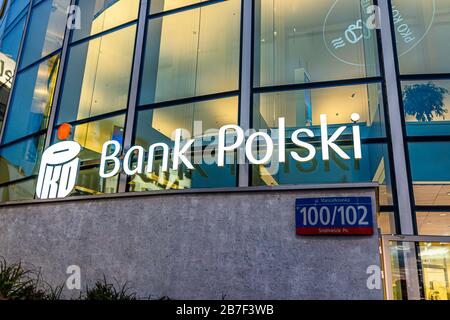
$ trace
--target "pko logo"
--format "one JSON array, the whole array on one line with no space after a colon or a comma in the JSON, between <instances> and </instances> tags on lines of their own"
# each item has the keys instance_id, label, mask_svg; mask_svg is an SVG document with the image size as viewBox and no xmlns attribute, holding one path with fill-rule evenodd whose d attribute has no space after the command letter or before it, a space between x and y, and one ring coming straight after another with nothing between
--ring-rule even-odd
<instances>
[{"instance_id":1,"label":"pko logo","mask_svg":"<svg viewBox=\"0 0 450 320\"><path fill-rule=\"evenodd\" d=\"M71 193L75 186L77 181L80 164L80 160L78 156L81 150L81 146L77 143L72 141L65 141L54 144L43 152L36 188L36 194L39 199L48 199L65 198ZM71 129L70 125L64 123L58 130L58 139L63 140L70 136Z\"/></svg>"}]
</instances>

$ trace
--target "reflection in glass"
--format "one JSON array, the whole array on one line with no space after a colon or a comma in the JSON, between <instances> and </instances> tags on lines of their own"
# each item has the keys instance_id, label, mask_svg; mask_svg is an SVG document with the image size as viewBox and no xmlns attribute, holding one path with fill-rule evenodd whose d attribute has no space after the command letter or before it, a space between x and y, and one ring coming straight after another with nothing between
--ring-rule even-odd
<instances>
[{"instance_id":1,"label":"reflection in glass","mask_svg":"<svg viewBox=\"0 0 450 320\"><path fill-rule=\"evenodd\" d=\"M379 85L365 85L333 88L272 93L255 95L253 113L253 128L258 129L266 129L275 142L277 151L278 139L278 118L285 118L286 124L286 163L280 163L273 161L265 166L253 166L253 185L270 185L363 182L377 182L383 185L381 197L383 206L392 202L388 161L388 155L386 146L381 144L362 144L362 160L355 160L354 152L351 115L357 112L360 116L359 125L362 138L376 138L385 137L384 120L381 91ZM330 154L330 161L322 161L320 118L322 114L327 115L328 130L330 135L342 126L346 128L336 142L343 151L348 154L351 160L344 160L332 150ZM305 148L296 146L291 140L292 133L300 128L306 128L312 131L315 137L309 138L302 134L301 140L312 144L317 150L316 156L310 161L301 163L292 158L291 151L296 151L303 157L309 154ZM262 146L259 153L264 153L266 149Z\"/></svg>"},{"instance_id":2,"label":"reflection in glass","mask_svg":"<svg viewBox=\"0 0 450 320\"><path fill-rule=\"evenodd\" d=\"M241 4L239 0L231 0L200 8L149 20L149 22L140 97L140 106L156 102L229 91L238 90L239 78L240 24L240 10Z\"/></svg>"},{"instance_id":3,"label":"reflection in glass","mask_svg":"<svg viewBox=\"0 0 450 320\"><path fill-rule=\"evenodd\" d=\"M409 143L409 155L413 181L414 185L414 190L415 200L417 205L450 205L450 172L448 169L450 165L450 143L446 142L429 142L425 143Z\"/></svg>"},{"instance_id":4,"label":"reflection in glass","mask_svg":"<svg viewBox=\"0 0 450 320\"><path fill-rule=\"evenodd\" d=\"M127 106L129 88L131 73L136 27L132 26L75 46L70 49L69 58L65 76L58 118L58 124L87 118L123 109Z\"/></svg>"},{"instance_id":5,"label":"reflection in glass","mask_svg":"<svg viewBox=\"0 0 450 320\"><path fill-rule=\"evenodd\" d=\"M36 183L36 179L30 179L25 181L11 184L0 187L0 202L14 201L25 200L29 200L34 199Z\"/></svg>"},{"instance_id":6,"label":"reflection in glass","mask_svg":"<svg viewBox=\"0 0 450 320\"><path fill-rule=\"evenodd\" d=\"M450 42L448 37L450 30L450 21L448 17L450 12L450 2L447 0L392 0L394 21L394 26L396 30L397 49L399 57L400 70L401 74L415 74L446 73L450 73Z\"/></svg>"},{"instance_id":7,"label":"reflection in glass","mask_svg":"<svg viewBox=\"0 0 450 320\"><path fill-rule=\"evenodd\" d=\"M6 32L0 42L0 131L2 127L7 104L9 97L13 79L16 69L16 64L19 47L25 23L25 16L11 29Z\"/></svg>"},{"instance_id":8,"label":"reflection in glass","mask_svg":"<svg viewBox=\"0 0 450 320\"><path fill-rule=\"evenodd\" d=\"M81 29L75 29L73 33L73 41L81 39L121 25L137 18L139 4L139 0L113 0L115 1L107 0L80 0L78 4L83 15L83 19L81 19Z\"/></svg>"},{"instance_id":9,"label":"reflection in glass","mask_svg":"<svg viewBox=\"0 0 450 320\"><path fill-rule=\"evenodd\" d=\"M20 68L27 66L43 57L44 57L62 47L64 33L66 26L67 9L70 4L70 0L47 0L42 2L33 8L24 45Z\"/></svg>"},{"instance_id":10,"label":"reflection in glass","mask_svg":"<svg viewBox=\"0 0 450 320\"><path fill-rule=\"evenodd\" d=\"M163 155L162 148L156 149L152 171L148 173L146 168L145 173L135 175L130 182L130 191L145 191L171 189L182 189L216 187L229 187L236 186L236 167L232 154L228 160L230 164L222 168L218 168L213 151L217 143L218 129L224 125L237 124L238 120L238 99L234 97L223 99L144 111L140 111L138 117L135 145L141 146L146 150L147 158L150 145L157 143L166 143L172 150L174 146L175 129L184 129L184 138L192 137L195 141L192 151L187 157L194 166L195 170L190 170L183 165L177 170L172 170L172 161L169 161L169 172L163 172L161 167Z\"/></svg>"},{"instance_id":11,"label":"reflection in glass","mask_svg":"<svg viewBox=\"0 0 450 320\"><path fill-rule=\"evenodd\" d=\"M409 136L430 136L448 135L450 131L450 81L426 81L402 82L403 98L403 103L407 128L407 132Z\"/></svg>"},{"instance_id":12,"label":"reflection in glass","mask_svg":"<svg viewBox=\"0 0 450 320\"><path fill-rule=\"evenodd\" d=\"M28 69L18 74L15 85L19 89L14 91L11 103L10 109L3 139L3 143L9 142L22 137L39 131L47 127L48 119L52 103L54 90L58 71L59 61L59 56L54 56L49 59Z\"/></svg>"},{"instance_id":13,"label":"reflection in glass","mask_svg":"<svg viewBox=\"0 0 450 320\"><path fill-rule=\"evenodd\" d=\"M38 174L40 159L43 151L45 135L40 135L25 140L2 148L0 150L0 184L32 176Z\"/></svg>"},{"instance_id":14,"label":"reflection in glass","mask_svg":"<svg viewBox=\"0 0 450 320\"><path fill-rule=\"evenodd\" d=\"M345 1L325 0L310 1L296 0L257 0L255 12L255 37L254 86L264 86L323 81L375 76L379 75L376 34L369 24L370 16L365 14L372 1L349 0Z\"/></svg>"},{"instance_id":15,"label":"reflection in glass","mask_svg":"<svg viewBox=\"0 0 450 320\"><path fill-rule=\"evenodd\" d=\"M416 212L417 223L418 231L419 235L440 236L450 236L450 212Z\"/></svg>"}]
</instances>

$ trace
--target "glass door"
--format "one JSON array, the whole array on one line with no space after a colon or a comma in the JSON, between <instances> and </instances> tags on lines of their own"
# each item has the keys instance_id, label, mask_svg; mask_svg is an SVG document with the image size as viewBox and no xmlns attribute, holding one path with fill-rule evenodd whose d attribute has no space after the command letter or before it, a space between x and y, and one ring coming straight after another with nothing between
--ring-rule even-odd
<instances>
[{"instance_id":1,"label":"glass door","mask_svg":"<svg viewBox=\"0 0 450 320\"><path fill-rule=\"evenodd\" d=\"M393 236L385 236L382 238L383 248L383 257L385 278L386 298L390 300L450 300L450 241L449 237L415 237Z\"/></svg>"}]
</instances>

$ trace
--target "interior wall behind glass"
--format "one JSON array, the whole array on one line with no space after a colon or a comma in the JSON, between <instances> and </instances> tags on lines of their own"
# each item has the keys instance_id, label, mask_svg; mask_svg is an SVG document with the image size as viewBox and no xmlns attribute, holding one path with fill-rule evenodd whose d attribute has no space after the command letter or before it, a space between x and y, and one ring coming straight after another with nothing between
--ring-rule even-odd
<instances>
[{"instance_id":1,"label":"interior wall behind glass","mask_svg":"<svg viewBox=\"0 0 450 320\"><path fill-rule=\"evenodd\" d=\"M237 183L237 168L233 153L227 159L227 164L223 167L218 167L216 157L218 152L215 152L218 140L218 131L223 125L238 124L238 97L231 97L222 99L148 110L139 111L134 145L143 147L146 154L145 159L148 159L150 145L157 143L165 143L172 150L174 146L176 129L183 129L183 142L189 139L195 139L195 144L186 154L195 168L192 170L183 165L175 169L171 168L173 164L169 159L169 169L166 173L162 170L163 162L163 155L162 148L157 148L152 163L153 168L146 167L143 173L134 175L130 182L130 191L147 191L156 190L225 187L235 187Z\"/></svg>"},{"instance_id":2,"label":"interior wall behind glass","mask_svg":"<svg viewBox=\"0 0 450 320\"><path fill-rule=\"evenodd\" d=\"M59 124L87 118L123 109L127 107L136 32L136 25L128 27L76 45L70 48L62 92L57 122Z\"/></svg>"},{"instance_id":3,"label":"interior wall behind glass","mask_svg":"<svg viewBox=\"0 0 450 320\"><path fill-rule=\"evenodd\" d=\"M378 182L381 186L380 199L383 205L392 204L392 194L390 184L389 158L386 145L382 144L362 144L362 160L355 160L354 151L354 138L352 132L352 125L359 124L362 139L379 138L386 138L383 101L380 85L376 84L366 85L335 87L320 89L267 93L254 96L253 117L253 129L265 129L273 138L275 142L275 150L278 150L279 138L279 118L284 118L286 123L286 163L279 163L277 154L268 165L253 166L252 185L272 185L338 183L361 182ZM321 129L321 115L326 115L329 137L342 126L346 127L335 143L349 156L351 160L346 160L330 149L330 160L322 160ZM301 140L310 144L317 150L314 158L300 162L294 159L291 152L296 152L301 156L305 158L310 154L306 148L294 144L291 138L292 134L299 129L308 129L314 137L307 137L304 133L299 136ZM263 144L258 151L261 158L266 150ZM351 118L356 112L359 116L359 120L355 122Z\"/></svg>"},{"instance_id":4,"label":"interior wall behind glass","mask_svg":"<svg viewBox=\"0 0 450 320\"><path fill-rule=\"evenodd\" d=\"M266 86L356 78L370 77L379 75L376 33L374 29L370 27L371 16L365 12L373 1L348 0L344 1L326 0L307 1L301 0L255 0L255 37L254 86Z\"/></svg>"},{"instance_id":5,"label":"interior wall behind glass","mask_svg":"<svg viewBox=\"0 0 450 320\"><path fill-rule=\"evenodd\" d=\"M241 0L231 0L154 19L149 20L139 103L143 105L164 101L228 91L237 90L239 86L240 18Z\"/></svg>"},{"instance_id":6,"label":"interior wall behind glass","mask_svg":"<svg viewBox=\"0 0 450 320\"><path fill-rule=\"evenodd\" d=\"M159 12L167 11L199 3L203 2L208 0L152 0L150 3L150 14L161 13Z\"/></svg>"}]
</instances>

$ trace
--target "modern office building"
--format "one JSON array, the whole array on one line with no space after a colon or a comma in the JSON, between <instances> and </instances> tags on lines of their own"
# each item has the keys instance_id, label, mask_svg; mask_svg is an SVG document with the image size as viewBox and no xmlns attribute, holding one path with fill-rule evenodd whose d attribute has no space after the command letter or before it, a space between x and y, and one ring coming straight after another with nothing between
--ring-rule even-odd
<instances>
[{"instance_id":1,"label":"modern office building","mask_svg":"<svg viewBox=\"0 0 450 320\"><path fill-rule=\"evenodd\" d=\"M450 0L24 0L2 0L0 12L0 256L41 266L43 275L52 283L63 282L69 265L79 265L86 279L104 274L132 284L142 294L166 295L176 298L309 298L428 299L450 299L450 16ZM374 195L375 223L373 236L303 236L295 234L296 199L303 197L339 197L361 195ZM242 150L224 152L225 165L219 165L220 128L233 125L270 135L272 144L262 135L255 137L245 158ZM55 150L49 148L62 142L74 141L82 148L75 154L73 186L67 181L65 197L45 179L46 165L54 166L52 179L68 168ZM194 139L186 154L194 166L168 156L179 143ZM382 269L382 287L371 288L367 281L376 265ZM224 136L228 147L240 139L229 130ZM118 170L119 159L128 170Z\"/></svg>"}]
</instances>

